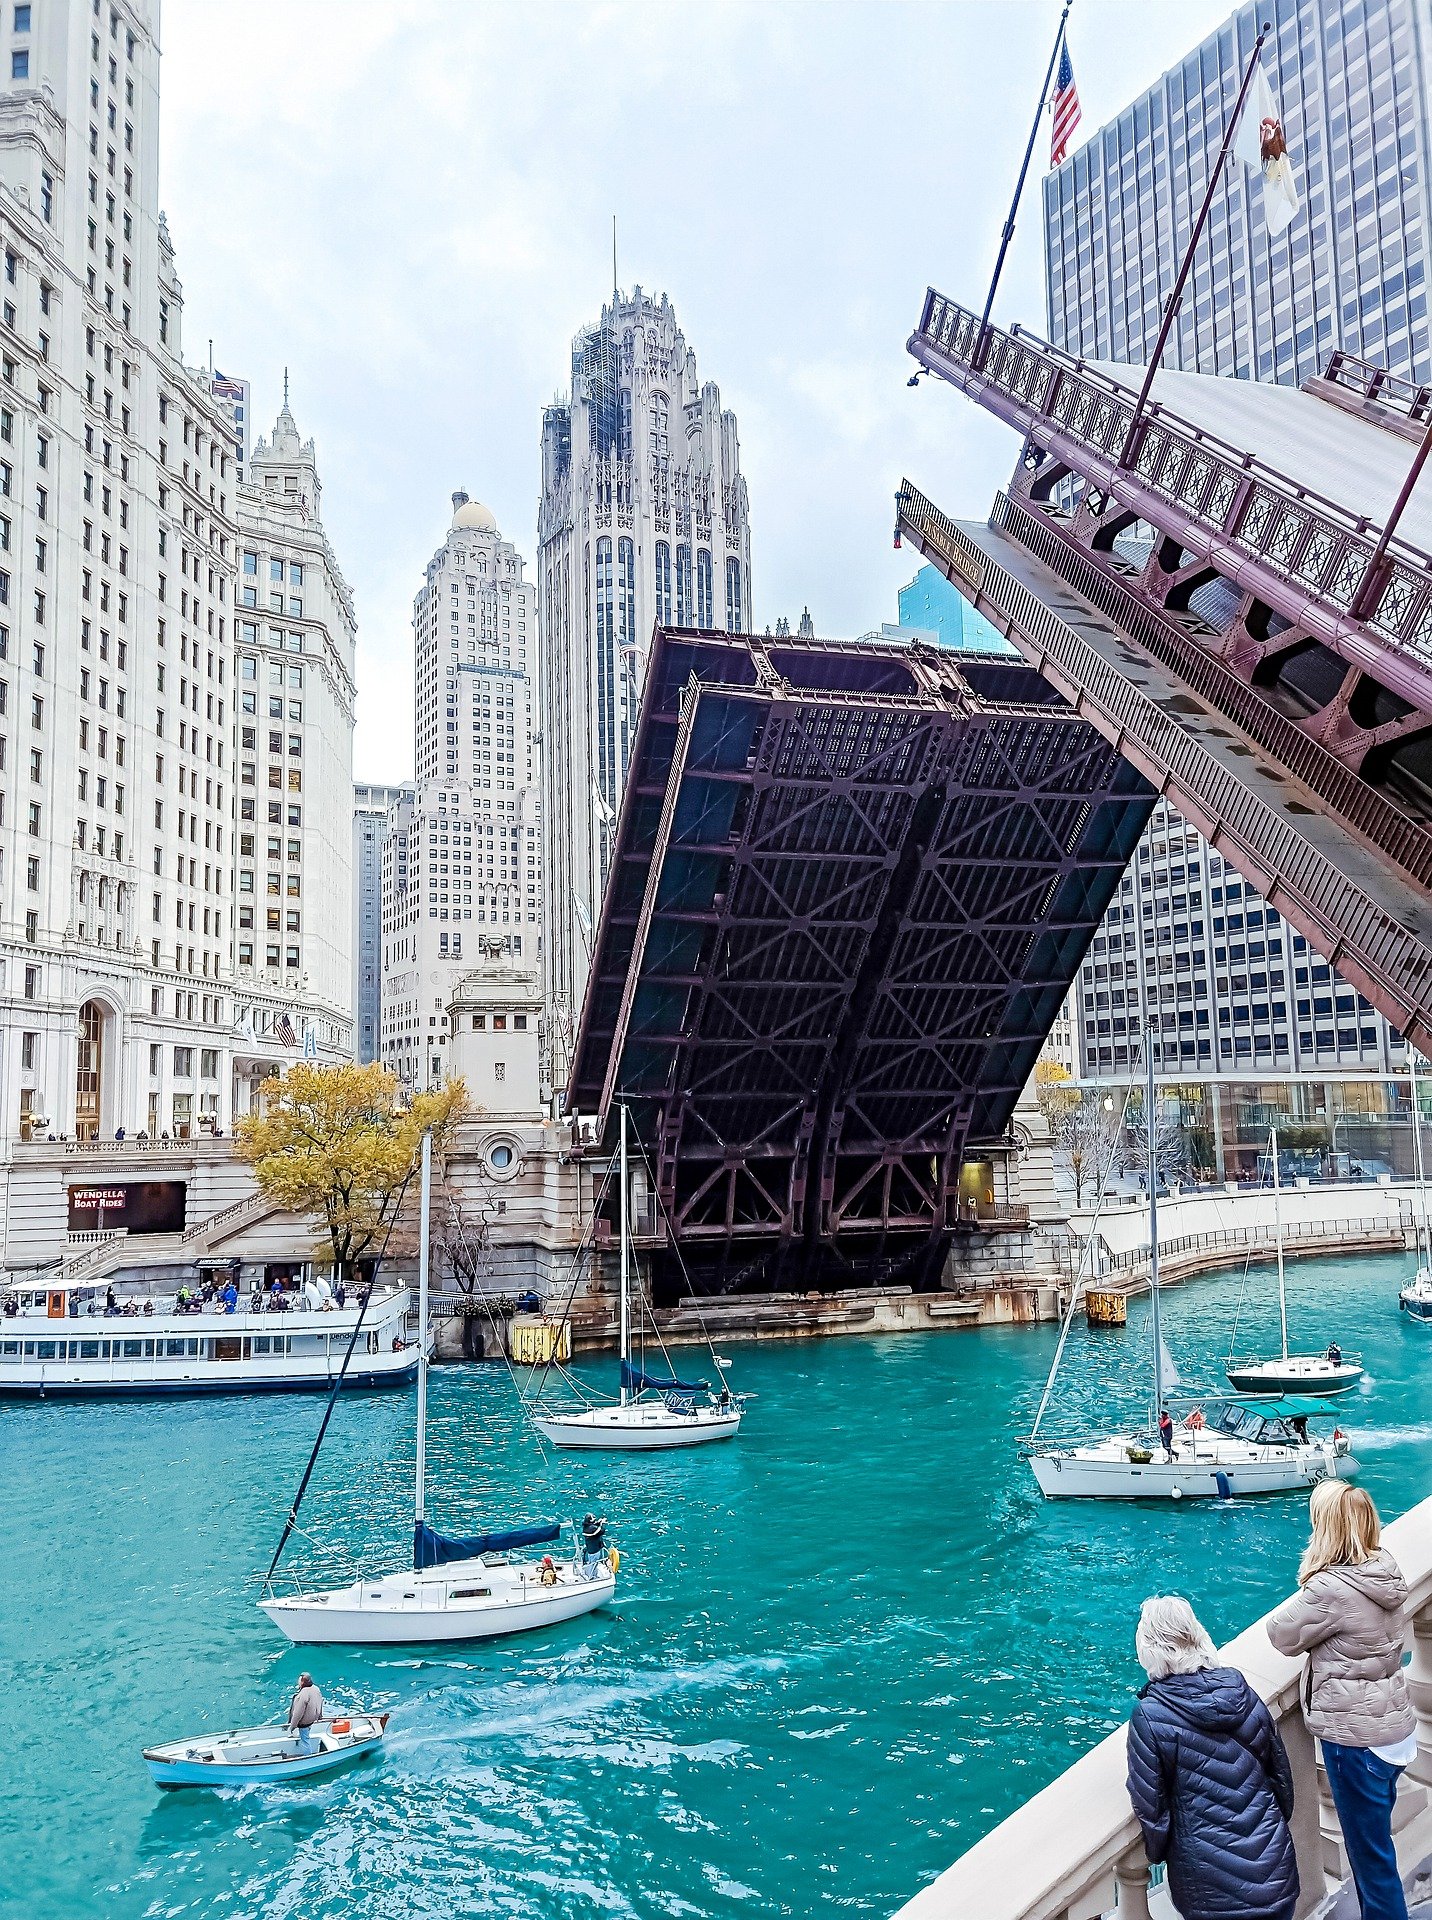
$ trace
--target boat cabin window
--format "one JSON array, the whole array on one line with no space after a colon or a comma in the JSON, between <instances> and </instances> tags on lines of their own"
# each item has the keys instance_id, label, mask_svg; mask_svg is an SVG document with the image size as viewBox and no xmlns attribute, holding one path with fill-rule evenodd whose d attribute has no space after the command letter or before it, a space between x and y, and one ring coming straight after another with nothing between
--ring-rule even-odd
<instances>
[{"instance_id":1,"label":"boat cabin window","mask_svg":"<svg viewBox=\"0 0 1432 1920\"><path fill-rule=\"evenodd\" d=\"M0 1344L0 1354L13 1356L18 1354L20 1345L18 1341L8 1340Z\"/></svg>"},{"instance_id":2,"label":"boat cabin window","mask_svg":"<svg viewBox=\"0 0 1432 1920\"><path fill-rule=\"evenodd\" d=\"M483 1597L491 1597L492 1589L484 1587L471 1587L473 1588L456 1589L450 1590L449 1596L450 1600L460 1600Z\"/></svg>"},{"instance_id":3,"label":"boat cabin window","mask_svg":"<svg viewBox=\"0 0 1432 1920\"><path fill-rule=\"evenodd\" d=\"M52 1340L43 1340L36 1343L37 1358L44 1360L53 1360L55 1356L55 1347L56 1343Z\"/></svg>"}]
</instances>

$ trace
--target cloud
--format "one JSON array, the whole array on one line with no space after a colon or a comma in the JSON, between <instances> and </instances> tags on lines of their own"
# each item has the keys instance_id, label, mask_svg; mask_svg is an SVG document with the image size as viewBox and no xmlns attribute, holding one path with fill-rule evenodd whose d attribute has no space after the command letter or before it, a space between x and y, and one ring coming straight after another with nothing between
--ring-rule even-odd
<instances>
[{"instance_id":1,"label":"cloud","mask_svg":"<svg viewBox=\"0 0 1432 1920\"><path fill-rule=\"evenodd\" d=\"M611 215L617 213L620 279L669 292L700 366L737 413L751 490L757 618L811 605L824 632L853 634L889 618L910 557L890 554L891 493L905 470L958 514L982 513L1014 459L1008 435L929 382L909 393L904 345L928 280L978 298L989 269L1057 14L1053 0L883 0L877 4L533 0L165 0L160 171L186 295L186 352L252 379L256 429L268 427L289 366L296 417L318 444L326 525L357 598L360 623L357 770L362 778L399 778L412 766L411 603L460 485L488 504L533 567L541 406L567 384L571 334L594 317L611 283ZM1086 0L1073 23L1073 50L1089 130L1223 17L1227 0ZM1043 312L1038 180L1032 175L1000 310L1038 324Z\"/></svg>"}]
</instances>

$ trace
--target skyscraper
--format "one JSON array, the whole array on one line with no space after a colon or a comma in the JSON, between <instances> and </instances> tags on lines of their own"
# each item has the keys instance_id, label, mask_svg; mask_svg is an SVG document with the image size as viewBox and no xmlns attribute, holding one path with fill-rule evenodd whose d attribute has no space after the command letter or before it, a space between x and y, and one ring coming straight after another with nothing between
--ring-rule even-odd
<instances>
[{"instance_id":1,"label":"skyscraper","mask_svg":"<svg viewBox=\"0 0 1432 1920\"><path fill-rule=\"evenodd\" d=\"M414 604L416 784L411 797L393 808L381 853L382 955L380 1058L408 1084L427 1089L448 1075L448 1007L454 982L486 950L532 961L540 948L540 801L535 779L532 682L536 597L513 543L502 539L490 510L458 492L447 537L430 562Z\"/></svg>"},{"instance_id":2,"label":"skyscraper","mask_svg":"<svg viewBox=\"0 0 1432 1920\"><path fill-rule=\"evenodd\" d=\"M656 624L747 631L751 618L749 509L734 413L723 409L716 383L698 381L696 362L665 295L659 301L637 288L604 307L598 324L579 333L572 348L570 397L544 410L538 564L545 903L544 977L554 1078L560 1081L585 985L633 739L651 633Z\"/></svg>"},{"instance_id":3,"label":"skyscraper","mask_svg":"<svg viewBox=\"0 0 1432 1920\"><path fill-rule=\"evenodd\" d=\"M0 364L0 1150L39 1127L84 1138L120 1127L179 1133L228 1124L257 1071L286 1057L280 1021L325 1058L349 1046L348 972L330 999L306 999L301 967L279 973L236 996L237 664L234 601L241 533L233 406L182 359L183 298L158 197L159 87L158 10L151 0L49 0L0 15L0 208L5 348Z\"/></svg>"},{"instance_id":4,"label":"skyscraper","mask_svg":"<svg viewBox=\"0 0 1432 1920\"><path fill-rule=\"evenodd\" d=\"M382 848L393 809L402 804L412 805L416 793L412 785L376 785L356 783L353 790L353 962L354 1052L359 1063L370 1063L379 1057L381 1010L382 920Z\"/></svg>"},{"instance_id":5,"label":"skyscraper","mask_svg":"<svg viewBox=\"0 0 1432 1920\"><path fill-rule=\"evenodd\" d=\"M1140 364L1147 359L1259 26L1272 19L1262 61L1282 116L1303 210L1286 235L1271 241L1265 229L1261 181L1234 158L1216 195L1165 363L1210 373L1300 383L1317 372L1335 346L1421 382L1432 374L1426 305L1432 238L1428 228L1429 100L1432 96L1432 11L1427 0L1251 0L1044 180L1049 339L1077 354Z\"/></svg>"}]
</instances>

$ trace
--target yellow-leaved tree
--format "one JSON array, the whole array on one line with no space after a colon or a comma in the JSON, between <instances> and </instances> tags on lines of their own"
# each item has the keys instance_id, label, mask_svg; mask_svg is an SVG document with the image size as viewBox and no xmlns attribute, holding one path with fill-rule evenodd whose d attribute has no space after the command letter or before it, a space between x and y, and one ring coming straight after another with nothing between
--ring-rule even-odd
<instances>
[{"instance_id":1,"label":"yellow-leaved tree","mask_svg":"<svg viewBox=\"0 0 1432 1920\"><path fill-rule=\"evenodd\" d=\"M351 1276L355 1262L386 1236L401 1207L406 1181L417 1163L424 1131L433 1130L435 1153L445 1147L468 1107L464 1082L454 1079L439 1091L401 1100L396 1077L380 1064L321 1066L295 1061L282 1076L269 1079L261 1090L262 1106L242 1118L235 1129L236 1151L251 1166L261 1190L284 1210L322 1217L332 1246L336 1280Z\"/></svg>"}]
</instances>

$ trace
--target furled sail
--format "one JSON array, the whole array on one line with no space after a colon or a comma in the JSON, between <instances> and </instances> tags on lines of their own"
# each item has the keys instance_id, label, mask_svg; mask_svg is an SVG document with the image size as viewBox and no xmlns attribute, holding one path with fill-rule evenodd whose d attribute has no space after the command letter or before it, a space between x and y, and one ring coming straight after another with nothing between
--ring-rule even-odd
<instances>
[{"instance_id":1,"label":"furled sail","mask_svg":"<svg viewBox=\"0 0 1432 1920\"><path fill-rule=\"evenodd\" d=\"M437 1533L424 1521L416 1521L414 1529L414 1569L419 1570L473 1558L484 1554L506 1552L559 1539L560 1524L549 1524L467 1537L449 1537Z\"/></svg>"},{"instance_id":2,"label":"furled sail","mask_svg":"<svg viewBox=\"0 0 1432 1920\"><path fill-rule=\"evenodd\" d=\"M651 1375L632 1367L625 1359L621 1367L621 1383L627 1390L638 1393L647 1389L658 1392L695 1393L709 1391L709 1383L704 1380L696 1382L684 1381L678 1379Z\"/></svg>"}]
</instances>

